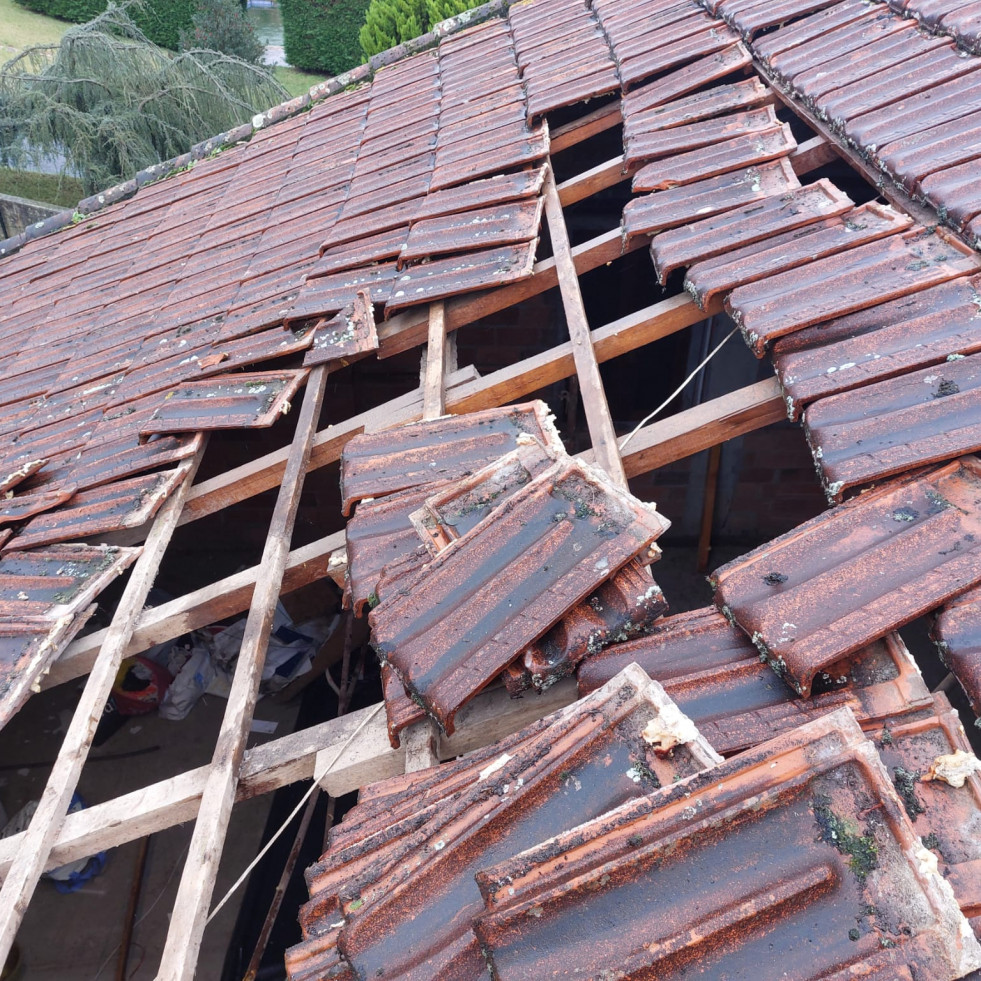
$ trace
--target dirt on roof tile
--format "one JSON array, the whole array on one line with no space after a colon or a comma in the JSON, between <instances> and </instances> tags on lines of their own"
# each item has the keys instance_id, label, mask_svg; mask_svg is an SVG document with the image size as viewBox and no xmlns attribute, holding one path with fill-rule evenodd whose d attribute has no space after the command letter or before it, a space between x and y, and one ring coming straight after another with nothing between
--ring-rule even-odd
<instances>
[{"instance_id":1,"label":"dirt on roof tile","mask_svg":"<svg viewBox=\"0 0 981 981\"><path fill-rule=\"evenodd\" d=\"M716 588L716 604L748 634L772 666L804 696L810 692L815 678L826 666L953 598L981 580L981 566L978 562L981 482L981 465L971 456L959 461L885 485L826 512L720 568L711 576Z\"/></svg>"},{"instance_id":2,"label":"dirt on roof tile","mask_svg":"<svg viewBox=\"0 0 981 981\"><path fill-rule=\"evenodd\" d=\"M561 970L576 977L681 978L697 963L700 971L743 972L762 979L779 978L793 961L796 978L811 979L853 975L880 978L955 978L981 964L981 948L971 934L950 888L915 833L889 776L848 710L842 710L792 731L683 782L620 808L477 875L487 908L474 926L496 978L533 978Z\"/></svg>"}]
</instances>

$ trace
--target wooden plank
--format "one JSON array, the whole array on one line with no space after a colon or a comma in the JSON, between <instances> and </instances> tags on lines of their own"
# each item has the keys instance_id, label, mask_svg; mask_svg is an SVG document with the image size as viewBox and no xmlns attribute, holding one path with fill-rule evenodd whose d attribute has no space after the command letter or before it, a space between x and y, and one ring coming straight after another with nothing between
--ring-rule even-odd
<instances>
[{"instance_id":1,"label":"wooden plank","mask_svg":"<svg viewBox=\"0 0 981 981\"><path fill-rule=\"evenodd\" d=\"M565 312L588 428L597 463L621 486L626 487L626 479L617 443L617 439L605 393L586 315L561 204L550 166L544 185L545 208L563 305Z\"/></svg>"},{"instance_id":2,"label":"wooden plank","mask_svg":"<svg viewBox=\"0 0 981 981\"><path fill-rule=\"evenodd\" d=\"M423 419L435 419L444 414L446 409L447 342L445 308L443 302L430 304L427 344L425 350L425 360L423 408ZM439 762L436 752L436 731L432 722L427 718L407 727L401 735L400 742L404 750L404 772L414 772L434 766Z\"/></svg>"},{"instance_id":3,"label":"wooden plank","mask_svg":"<svg viewBox=\"0 0 981 981\"><path fill-rule=\"evenodd\" d=\"M376 715L356 741L375 747L373 755L349 749L338 761L326 780L338 796L377 780L405 771L405 749L393 749L388 739L384 713L375 705L257 746L244 754L235 800L249 799L315 775L318 753L329 759L371 712ZM202 766L67 816L46 863L47 870L196 818L210 767ZM461 723L452 737L443 739L438 746L439 758L445 760L483 746L577 700L576 682L569 678L548 689L543 695L532 694L513 701L502 687L480 694L460 712ZM0 875L5 873L23 846L27 831L0 841Z\"/></svg>"},{"instance_id":4,"label":"wooden plank","mask_svg":"<svg viewBox=\"0 0 981 981\"><path fill-rule=\"evenodd\" d=\"M621 100L615 100L571 122L558 127L550 133L550 155L554 156L563 150L576 145L593 136L622 124Z\"/></svg>"},{"instance_id":5,"label":"wooden plank","mask_svg":"<svg viewBox=\"0 0 981 981\"><path fill-rule=\"evenodd\" d=\"M717 495L718 477L721 455L721 444L715 444L709 451L707 470L704 483L704 490L702 514L697 551L696 566L696 571L703 573L707 571L709 562L715 507Z\"/></svg>"},{"instance_id":6,"label":"wooden plank","mask_svg":"<svg viewBox=\"0 0 981 981\"><path fill-rule=\"evenodd\" d=\"M18 853L0 889L0 964L5 963L20 924L64 819L122 660L125 648L145 602L175 528L204 450L204 443L185 467L184 480L161 508L120 599L99 656L83 690L37 808L27 829L23 847Z\"/></svg>"},{"instance_id":7,"label":"wooden plank","mask_svg":"<svg viewBox=\"0 0 981 981\"><path fill-rule=\"evenodd\" d=\"M579 694L574 679L565 679L544 692L519 699L511 699L504 688L497 688L479 695L459 711L456 730L451 737L441 736L436 750L441 760L447 760L487 745L576 700ZM404 748L393 749L389 741L384 713L379 711L360 734L343 752L320 783L331 796L340 796L362 786L404 772ZM340 733L318 755L315 772L322 773L346 738L376 707L355 712L336 721L345 723L344 736Z\"/></svg>"},{"instance_id":8,"label":"wooden plank","mask_svg":"<svg viewBox=\"0 0 981 981\"><path fill-rule=\"evenodd\" d=\"M435 419L445 413L445 375L446 353L445 307L443 302L436 302L429 305L428 336L425 357L425 374L423 388L423 419Z\"/></svg>"},{"instance_id":9,"label":"wooden plank","mask_svg":"<svg viewBox=\"0 0 981 981\"><path fill-rule=\"evenodd\" d=\"M410 773L429 768L439 763L436 747L436 730L432 721L425 719L409 726L400 734L400 741L404 751L404 773Z\"/></svg>"},{"instance_id":10,"label":"wooden plank","mask_svg":"<svg viewBox=\"0 0 981 981\"><path fill-rule=\"evenodd\" d=\"M628 478L648 472L716 445L786 418L786 409L775 376L675 414L640 430L628 445L628 451L624 457L624 465Z\"/></svg>"},{"instance_id":11,"label":"wooden plank","mask_svg":"<svg viewBox=\"0 0 981 981\"><path fill-rule=\"evenodd\" d=\"M575 373L572 344L566 342L480 379L472 367L461 369L450 376L446 403L449 410L459 413L506 404ZM607 361L698 322L722 310L718 301L702 311L687 295L683 294L649 306L593 331L593 343L598 360ZM276 486L282 476L286 450L279 450L202 482L193 488L180 523L186 523L208 515ZM363 431L372 432L422 418L422 397L420 391L416 391L317 434L309 468L316 469L337 461L345 443Z\"/></svg>"},{"instance_id":12,"label":"wooden plank","mask_svg":"<svg viewBox=\"0 0 981 981\"><path fill-rule=\"evenodd\" d=\"M193 978L232 808L274 616L289 553L289 545L326 388L327 366L319 365L311 371L261 561L262 576L256 584L223 720L174 906L158 977L167 981L189 981Z\"/></svg>"},{"instance_id":13,"label":"wooden plank","mask_svg":"<svg viewBox=\"0 0 981 981\"><path fill-rule=\"evenodd\" d=\"M556 287L558 281L555 270L555 259L550 257L535 264L532 277L505 286L452 298L446 302L447 333ZM380 344L379 357L384 358L409 350L424 342L428 327L428 315L415 311L407 311L388 320L378 328ZM619 227L573 247L573 258L579 275L611 262L625 254L621 231ZM627 252L648 244L642 240L629 244Z\"/></svg>"},{"instance_id":14,"label":"wooden plank","mask_svg":"<svg viewBox=\"0 0 981 981\"><path fill-rule=\"evenodd\" d=\"M839 158L834 145L830 143L820 134L798 145L788 158L794 170L799 176L806 174Z\"/></svg>"},{"instance_id":15,"label":"wooden plank","mask_svg":"<svg viewBox=\"0 0 981 981\"><path fill-rule=\"evenodd\" d=\"M628 171L625 165L624 156L622 155L604 162L580 174L561 183L557 187L560 203L564 207L585 199L602 190L608 188L628 179L633 170Z\"/></svg>"},{"instance_id":16,"label":"wooden plank","mask_svg":"<svg viewBox=\"0 0 981 981\"><path fill-rule=\"evenodd\" d=\"M176 639L186 633L248 610L261 566L256 565L163 604L143 611L123 652L123 658L141 652L157 644ZM331 557L342 555L345 545L344 531L339 531L290 552L284 576L281 594L289 593L323 577L326 568L332 576ZM108 633L107 628L75 640L62 654L42 683L43 689L70 681L89 672Z\"/></svg>"}]
</instances>

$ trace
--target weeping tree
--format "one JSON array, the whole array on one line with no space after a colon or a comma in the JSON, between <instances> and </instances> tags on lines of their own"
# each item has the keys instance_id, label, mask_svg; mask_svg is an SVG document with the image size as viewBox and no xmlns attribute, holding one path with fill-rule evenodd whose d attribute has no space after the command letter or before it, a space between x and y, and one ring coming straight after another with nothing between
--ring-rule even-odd
<instances>
[{"instance_id":1,"label":"weeping tree","mask_svg":"<svg viewBox=\"0 0 981 981\"><path fill-rule=\"evenodd\" d=\"M126 6L111 7L90 22L67 30L60 44L31 47L0 69L0 164L39 169L42 161L59 161L64 171L81 177L89 194L104 189L144 168L187 151L194 144L249 120L252 115L289 97L265 68L216 51L191 49L175 55L152 44L132 21Z\"/></svg>"}]
</instances>

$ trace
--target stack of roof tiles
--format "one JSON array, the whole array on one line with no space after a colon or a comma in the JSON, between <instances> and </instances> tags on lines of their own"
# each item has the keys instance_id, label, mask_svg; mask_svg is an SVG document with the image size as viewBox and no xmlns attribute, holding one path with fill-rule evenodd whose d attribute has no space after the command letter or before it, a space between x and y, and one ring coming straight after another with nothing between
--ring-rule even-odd
<instances>
[{"instance_id":1,"label":"stack of roof tiles","mask_svg":"<svg viewBox=\"0 0 981 981\"><path fill-rule=\"evenodd\" d=\"M882 724L868 719L868 739L847 707L837 709L722 762L692 722L635 663L566 709L460 761L375 784L331 834L331 849L306 875L311 897L300 916L305 939L285 956L290 981L330 978L682 978L693 968L729 978L747 971L776 980L792 964L794 978L956 979L981 966L981 950L964 914L981 927L981 848L972 830L981 816L981 782L963 768L965 737L944 698Z\"/></svg>"},{"instance_id":2,"label":"stack of roof tiles","mask_svg":"<svg viewBox=\"0 0 981 981\"><path fill-rule=\"evenodd\" d=\"M662 594L644 566L660 554L653 542L669 525L656 511L613 485L602 472L567 457L543 402L419 423L351 440L342 457L341 478L344 506L361 501L348 525L348 553L352 602L371 605L372 642L383 662L389 731L395 745L402 728L428 714L449 734L457 709L505 671L509 689L544 688L570 674L584 658L613 642L644 632L665 609Z\"/></svg>"}]
</instances>

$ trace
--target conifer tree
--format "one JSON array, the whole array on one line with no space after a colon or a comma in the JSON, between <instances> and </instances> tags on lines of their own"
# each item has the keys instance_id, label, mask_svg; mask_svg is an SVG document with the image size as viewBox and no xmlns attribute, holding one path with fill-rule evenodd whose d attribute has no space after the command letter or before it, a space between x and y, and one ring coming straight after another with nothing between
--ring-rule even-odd
<instances>
[{"instance_id":1,"label":"conifer tree","mask_svg":"<svg viewBox=\"0 0 981 981\"><path fill-rule=\"evenodd\" d=\"M195 50L174 55L152 44L133 22L125 7L112 7L88 23L67 30L60 44L31 47L0 68L0 164L22 167L31 163L39 170L41 161L62 160L65 172L81 176L88 194L101 190L149 166L189 150L192 145L249 120L253 114L284 100L289 95L264 68L215 51Z\"/></svg>"}]
</instances>

